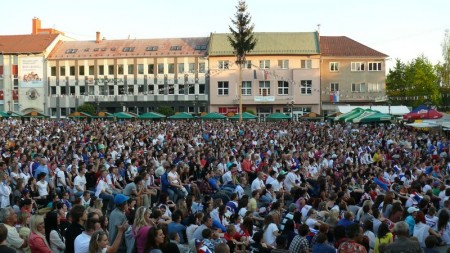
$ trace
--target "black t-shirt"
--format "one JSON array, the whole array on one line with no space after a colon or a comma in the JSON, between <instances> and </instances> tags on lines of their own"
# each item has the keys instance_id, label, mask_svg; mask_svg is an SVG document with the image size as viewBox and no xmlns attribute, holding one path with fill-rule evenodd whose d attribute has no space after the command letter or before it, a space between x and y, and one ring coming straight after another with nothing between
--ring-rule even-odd
<instances>
[{"instance_id":1,"label":"black t-shirt","mask_svg":"<svg viewBox=\"0 0 450 253\"><path fill-rule=\"evenodd\" d=\"M74 253L74 242L76 237L81 234L84 230L83 226L77 223L73 223L69 225L65 233L65 238L66 248L65 252L68 253Z\"/></svg>"},{"instance_id":2,"label":"black t-shirt","mask_svg":"<svg viewBox=\"0 0 450 253\"><path fill-rule=\"evenodd\" d=\"M5 253L14 253L17 252L13 249L5 245L0 245L0 252Z\"/></svg>"},{"instance_id":3,"label":"black t-shirt","mask_svg":"<svg viewBox=\"0 0 450 253\"><path fill-rule=\"evenodd\" d=\"M95 188L97 179L96 174L93 172L87 172L85 176L86 178L86 189L90 189Z\"/></svg>"}]
</instances>

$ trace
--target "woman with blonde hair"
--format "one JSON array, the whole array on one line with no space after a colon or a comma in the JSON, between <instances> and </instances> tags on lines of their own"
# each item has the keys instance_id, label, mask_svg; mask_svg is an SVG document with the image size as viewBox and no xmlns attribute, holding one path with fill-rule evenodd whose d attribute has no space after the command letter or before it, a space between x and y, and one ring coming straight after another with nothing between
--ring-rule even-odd
<instances>
[{"instance_id":1,"label":"woman with blonde hair","mask_svg":"<svg viewBox=\"0 0 450 253\"><path fill-rule=\"evenodd\" d=\"M20 227L18 230L19 234L22 238L24 238L28 237L30 233L29 222L30 214L26 212L22 211L18 214L18 220L17 220ZM26 248L23 248L24 252L27 253L32 253L28 245Z\"/></svg>"},{"instance_id":2,"label":"woman with blonde hair","mask_svg":"<svg viewBox=\"0 0 450 253\"><path fill-rule=\"evenodd\" d=\"M45 238L45 233L44 220L43 216L39 215L33 215L30 219L30 229L31 231L29 237L29 245L31 252L36 253L52 253L52 252Z\"/></svg>"},{"instance_id":3,"label":"woman with blonde hair","mask_svg":"<svg viewBox=\"0 0 450 253\"><path fill-rule=\"evenodd\" d=\"M136 247L138 253L143 253L144 251L145 246L147 238L147 234L151 227L154 225L150 218L151 209L150 211L150 209L143 206L140 206L136 211L134 223L132 227L133 235L135 239Z\"/></svg>"},{"instance_id":4,"label":"woman with blonde hair","mask_svg":"<svg viewBox=\"0 0 450 253\"><path fill-rule=\"evenodd\" d=\"M119 225L119 230L121 231L119 240L116 238L114 241L113 245L109 246L108 243L108 237L106 233L102 230L97 231L92 234L89 244L89 253L113 253L117 252L121 242L121 239L123 232L128 226L121 225L120 227Z\"/></svg>"}]
</instances>

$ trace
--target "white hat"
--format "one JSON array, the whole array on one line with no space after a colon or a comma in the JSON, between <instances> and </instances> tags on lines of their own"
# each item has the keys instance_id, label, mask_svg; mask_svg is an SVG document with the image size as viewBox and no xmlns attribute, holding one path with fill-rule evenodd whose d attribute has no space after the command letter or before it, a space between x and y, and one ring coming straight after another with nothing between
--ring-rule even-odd
<instances>
[{"instance_id":1,"label":"white hat","mask_svg":"<svg viewBox=\"0 0 450 253\"><path fill-rule=\"evenodd\" d=\"M416 207L412 206L413 207L410 207L407 209L408 213L412 214L413 213L421 210Z\"/></svg>"}]
</instances>

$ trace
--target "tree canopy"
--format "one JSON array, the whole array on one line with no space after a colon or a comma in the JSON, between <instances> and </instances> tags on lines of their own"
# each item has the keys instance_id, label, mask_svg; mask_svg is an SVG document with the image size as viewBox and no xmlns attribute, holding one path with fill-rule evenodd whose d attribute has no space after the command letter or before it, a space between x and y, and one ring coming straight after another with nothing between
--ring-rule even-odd
<instances>
[{"instance_id":1,"label":"tree canopy","mask_svg":"<svg viewBox=\"0 0 450 253\"><path fill-rule=\"evenodd\" d=\"M91 115L94 115L96 112L95 106L93 104L89 103L85 103L81 105L77 108L78 113L79 112L82 112L87 113Z\"/></svg>"},{"instance_id":2,"label":"tree canopy","mask_svg":"<svg viewBox=\"0 0 450 253\"><path fill-rule=\"evenodd\" d=\"M236 58L236 63L240 65L245 62L245 58L247 53L254 49L257 41L253 34L254 24L251 24L251 17L247 10L247 6L246 1L240 0L236 8L235 19L231 19L231 21L234 26L235 27L229 26L229 29L231 33L228 37L228 39L235 52Z\"/></svg>"}]
</instances>

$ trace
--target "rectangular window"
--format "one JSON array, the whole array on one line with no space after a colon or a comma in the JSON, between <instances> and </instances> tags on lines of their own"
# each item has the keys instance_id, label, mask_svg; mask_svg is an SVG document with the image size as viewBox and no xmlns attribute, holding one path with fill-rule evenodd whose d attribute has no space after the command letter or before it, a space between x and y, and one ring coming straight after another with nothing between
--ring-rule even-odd
<instances>
[{"instance_id":1,"label":"rectangular window","mask_svg":"<svg viewBox=\"0 0 450 253\"><path fill-rule=\"evenodd\" d=\"M124 73L124 65L123 64L119 64L118 67L118 75L123 75ZM111 75L111 72L110 73Z\"/></svg>"},{"instance_id":2,"label":"rectangular window","mask_svg":"<svg viewBox=\"0 0 450 253\"><path fill-rule=\"evenodd\" d=\"M128 90L127 93L128 91L128 95L133 95L134 93L134 85L129 85L127 86Z\"/></svg>"},{"instance_id":3,"label":"rectangular window","mask_svg":"<svg viewBox=\"0 0 450 253\"><path fill-rule=\"evenodd\" d=\"M72 95L75 95L75 86L70 86L69 85L70 95L74 96Z\"/></svg>"},{"instance_id":4,"label":"rectangular window","mask_svg":"<svg viewBox=\"0 0 450 253\"><path fill-rule=\"evenodd\" d=\"M184 72L184 63L178 63L178 73L183 74Z\"/></svg>"},{"instance_id":5,"label":"rectangular window","mask_svg":"<svg viewBox=\"0 0 450 253\"><path fill-rule=\"evenodd\" d=\"M108 88L108 94L111 95L117 95L115 93L114 86L113 85L109 85ZM120 89L119 90L120 92Z\"/></svg>"},{"instance_id":6,"label":"rectangular window","mask_svg":"<svg viewBox=\"0 0 450 253\"><path fill-rule=\"evenodd\" d=\"M183 84L178 84L178 94L185 94L185 85Z\"/></svg>"},{"instance_id":7,"label":"rectangular window","mask_svg":"<svg viewBox=\"0 0 450 253\"><path fill-rule=\"evenodd\" d=\"M138 85L138 93L141 94L144 92L144 85Z\"/></svg>"},{"instance_id":8,"label":"rectangular window","mask_svg":"<svg viewBox=\"0 0 450 253\"><path fill-rule=\"evenodd\" d=\"M154 74L154 64L148 64L148 74Z\"/></svg>"},{"instance_id":9,"label":"rectangular window","mask_svg":"<svg viewBox=\"0 0 450 253\"><path fill-rule=\"evenodd\" d=\"M118 86L118 94L120 95L124 95L125 94L125 90L123 85L119 85L121 86Z\"/></svg>"},{"instance_id":10,"label":"rectangular window","mask_svg":"<svg viewBox=\"0 0 450 253\"><path fill-rule=\"evenodd\" d=\"M199 84L199 94L205 94L206 85L204 84Z\"/></svg>"},{"instance_id":11,"label":"rectangular window","mask_svg":"<svg viewBox=\"0 0 450 253\"><path fill-rule=\"evenodd\" d=\"M108 75L114 75L115 74L115 70L114 65L108 65ZM122 67L122 72L123 70L123 65Z\"/></svg>"},{"instance_id":12,"label":"rectangular window","mask_svg":"<svg viewBox=\"0 0 450 253\"><path fill-rule=\"evenodd\" d=\"M366 90L365 83L352 83L352 92L365 92Z\"/></svg>"},{"instance_id":13,"label":"rectangular window","mask_svg":"<svg viewBox=\"0 0 450 253\"><path fill-rule=\"evenodd\" d=\"M206 70L205 63L199 63L198 69L199 67L198 72L201 73L205 73Z\"/></svg>"},{"instance_id":14,"label":"rectangular window","mask_svg":"<svg viewBox=\"0 0 450 253\"><path fill-rule=\"evenodd\" d=\"M218 69L229 69L229 61L227 60L223 61L218 61Z\"/></svg>"},{"instance_id":15,"label":"rectangular window","mask_svg":"<svg viewBox=\"0 0 450 253\"><path fill-rule=\"evenodd\" d=\"M308 95L312 94L312 80L301 80L301 94L304 95Z\"/></svg>"},{"instance_id":16,"label":"rectangular window","mask_svg":"<svg viewBox=\"0 0 450 253\"><path fill-rule=\"evenodd\" d=\"M156 86L158 87L158 94L162 94L161 95L165 94L165 89L164 85L160 85Z\"/></svg>"},{"instance_id":17,"label":"rectangular window","mask_svg":"<svg viewBox=\"0 0 450 253\"><path fill-rule=\"evenodd\" d=\"M270 67L270 60L260 60L259 63L259 68L262 69L269 69Z\"/></svg>"},{"instance_id":18,"label":"rectangular window","mask_svg":"<svg viewBox=\"0 0 450 253\"><path fill-rule=\"evenodd\" d=\"M285 81L278 81L278 95L289 95L289 82Z\"/></svg>"},{"instance_id":19,"label":"rectangular window","mask_svg":"<svg viewBox=\"0 0 450 253\"><path fill-rule=\"evenodd\" d=\"M70 66L69 69L69 73L70 71L69 75L71 76L75 76L75 66Z\"/></svg>"},{"instance_id":20,"label":"rectangular window","mask_svg":"<svg viewBox=\"0 0 450 253\"><path fill-rule=\"evenodd\" d=\"M175 85L173 84L169 84L168 87L168 94L173 95L171 94L175 94Z\"/></svg>"},{"instance_id":21,"label":"rectangular window","mask_svg":"<svg viewBox=\"0 0 450 253\"><path fill-rule=\"evenodd\" d=\"M330 90L331 92L338 91L339 91L339 83L330 83Z\"/></svg>"},{"instance_id":22,"label":"rectangular window","mask_svg":"<svg viewBox=\"0 0 450 253\"><path fill-rule=\"evenodd\" d=\"M195 84L189 84L188 93L188 94L193 95L191 94L195 94Z\"/></svg>"},{"instance_id":23,"label":"rectangular window","mask_svg":"<svg viewBox=\"0 0 450 253\"><path fill-rule=\"evenodd\" d=\"M95 88L94 86L88 86L88 95L94 95L95 93L94 94Z\"/></svg>"},{"instance_id":24,"label":"rectangular window","mask_svg":"<svg viewBox=\"0 0 450 253\"><path fill-rule=\"evenodd\" d=\"M242 88L241 93L242 95L247 96L252 95L252 82L250 81L243 81L242 84Z\"/></svg>"},{"instance_id":25,"label":"rectangular window","mask_svg":"<svg viewBox=\"0 0 450 253\"><path fill-rule=\"evenodd\" d=\"M246 60L243 64L243 69L251 69L252 67L252 62L250 60Z\"/></svg>"},{"instance_id":26,"label":"rectangular window","mask_svg":"<svg viewBox=\"0 0 450 253\"><path fill-rule=\"evenodd\" d=\"M172 51L179 51L183 48L181 46L175 45L176 46L171 46L170 49Z\"/></svg>"},{"instance_id":27,"label":"rectangular window","mask_svg":"<svg viewBox=\"0 0 450 253\"><path fill-rule=\"evenodd\" d=\"M66 86L60 86L60 95L67 95L66 88Z\"/></svg>"},{"instance_id":28,"label":"rectangular window","mask_svg":"<svg viewBox=\"0 0 450 253\"><path fill-rule=\"evenodd\" d=\"M134 73L134 64L128 64L128 68L127 66L128 70L128 75L133 75Z\"/></svg>"},{"instance_id":29,"label":"rectangular window","mask_svg":"<svg viewBox=\"0 0 450 253\"><path fill-rule=\"evenodd\" d=\"M311 69L312 67L312 60L301 60L301 68L304 69Z\"/></svg>"},{"instance_id":30,"label":"rectangular window","mask_svg":"<svg viewBox=\"0 0 450 253\"><path fill-rule=\"evenodd\" d=\"M144 65L142 64L138 64L138 74L144 74Z\"/></svg>"},{"instance_id":31,"label":"rectangular window","mask_svg":"<svg viewBox=\"0 0 450 253\"><path fill-rule=\"evenodd\" d=\"M175 67L173 63L169 63L168 66L168 73L170 74L174 74L175 68L174 70Z\"/></svg>"},{"instance_id":32,"label":"rectangular window","mask_svg":"<svg viewBox=\"0 0 450 253\"><path fill-rule=\"evenodd\" d=\"M80 95L82 96L86 95L86 88L83 84L81 87L80 85Z\"/></svg>"},{"instance_id":33,"label":"rectangular window","mask_svg":"<svg viewBox=\"0 0 450 253\"><path fill-rule=\"evenodd\" d=\"M51 86L50 91L50 95L56 95L56 86Z\"/></svg>"},{"instance_id":34,"label":"rectangular window","mask_svg":"<svg viewBox=\"0 0 450 253\"><path fill-rule=\"evenodd\" d=\"M79 74L80 76L84 76L85 74L85 70L84 66L79 66Z\"/></svg>"},{"instance_id":35,"label":"rectangular window","mask_svg":"<svg viewBox=\"0 0 450 253\"><path fill-rule=\"evenodd\" d=\"M90 65L88 70L89 74L88 72L89 75L94 75L94 66L92 65Z\"/></svg>"},{"instance_id":36,"label":"rectangular window","mask_svg":"<svg viewBox=\"0 0 450 253\"><path fill-rule=\"evenodd\" d=\"M362 62L352 62L351 65L351 71L364 71L365 69L365 64Z\"/></svg>"},{"instance_id":37,"label":"rectangular window","mask_svg":"<svg viewBox=\"0 0 450 253\"><path fill-rule=\"evenodd\" d=\"M164 63L159 63L158 66L158 74L164 74Z\"/></svg>"},{"instance_id":38,"label":"rectangular window","mask_svg":"<svg viewBox=\"0 0 450 253\"><path fill-rule=\"evenodd\" d=\"M259 95L262 96L270 96L270 81L259 81Z\"/></svg>"},{"instance_id":39,"label":"rectangular window","mask_svg":"<svg viewBox=\"0 0 450 253\"><path fill-rule=\"evenodd\" d=\"M98 75L104 75L105 73L104 69L104 65L99 65L99 71Z\"/></svg>"},{"instance_id":40,"label":"rectangular window","mask_svg":"<svg viewBox=\"0 0 450 253\"><path fill-rule=\"evenodd\" d=\"M51 76L56 76L56 67L54 66L52 67L51 68Z\"/></svg>"},{"instance_id":41,"label":"rectangular window","mask_svg":"<svg viewBox=\"0 0 450 253\"><path fill-rule=\"evenodd\" d=\"M339 71L339 62L330 62L329 67L330 65L330 70L331 72L335 72Z\"/></svg>"},{"instance_id":42,"label":"rectangular window","mask_svg":"<svg viewBox=\"0 0 450 253\"><path fill-rule=\"evenodd\" d=\"M381 92L382 87L381 83L368 83L367 87L367 91L370 92Z\"/></svg>"},{"instance_id":43,"label":"rectangular window","mask_svg":"<svg viewBox=\"0 0 450 253\"><path fill-rule=\"evenodd\" d=\"M195 63L189 63L189 73L195 73Z\"/></svg>"},{"instance_id":44,"label":"rectangular window","mask_svg":"<svg viewBox=\"0 0 450 253\"><path fill-rule=\"evenodd\" d=\"M218 84L218 95L228 95L229 93L229 83L226 81L219 81Z\"/></svg>"},{"instance_id":45,"label":"rectangular window","mask_svg":"<svg viewBox=\"0 0 450 253\"><path fill-rule=\"evenodd\" d=\"M278 67L282 69L289 69L289 60L278 60Z\"/></svg>"},{"instance_id":46,"label":"rectangular window","mask_svg":"<svg viewBox=\"0 0 450 253\"><path fill-rule=\"evenodd\" d=\"M380 62L369 62L368 65L368 71L381 71L382 69L382 63Z\"/></svg>"},{"instance_id":47,"label":"rectangular window","mask_svg":"<svg viewBox=\"0 0 450 253\"><path fill-rule=\"evenodd\" d=\"M65 76L66 75L65 70L65 66L61 66L60 69L60 76Z\"/></svg>"}]
</instances>

